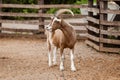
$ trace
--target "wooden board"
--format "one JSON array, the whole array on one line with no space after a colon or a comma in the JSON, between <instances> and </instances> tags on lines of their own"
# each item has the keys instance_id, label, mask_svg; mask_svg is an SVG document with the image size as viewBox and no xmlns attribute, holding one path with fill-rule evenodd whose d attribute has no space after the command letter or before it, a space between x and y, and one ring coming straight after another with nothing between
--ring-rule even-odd
<instances>
[{"instance_id":1,"label":"wooden board","mask_svg":"<svg viewBox=\"0 0 120 80\"><path fill-rule=\"evenodd\" d=\"M109 14L107 13L114 14L120 14L120 11L118 10L105 10L101 9L101 13L104 13Z\"/></svg>"},{"instance_id":2,"label":"wooden board","mask_svg":"<svg viewBox=\"0 0 120 80\"><path fill-rule=\"evenodd\" d=\"M97 24L99 24L99 19L98 19L91 17L89 17L88 15L87 20L93 22Z\"/></svg>"},{"instance_id":3,"label":"wooden board","mask_svg":"<svg viewBox=\"0 0 120 80\"><path fill-rule=\"evenodd\" d=\"M109 22L111 21L101 20L101 24L103 25L114 26L120 26L120 21L113 21Z\"/></svg>"},{"instance_id":4,"label":"wooden board","mask_svg":"<svg viewBox=\"0 0 120 80\"><path fill-rule=\"evenodd\" d=\"M42 39L46 39L46 36L43 34L36 35L24 34L12 34L2 33L1 32L0 37L3 37L12 38L10 37L14 38L12 37L19 38L33 38Z\"/></svg>"},{"instance_id":5,"label":"wooden board","mask_svg":"<svg viewBox=\"0 0 120 80\"><path fill-rule=\"evenodd\" d=\"M99 9L97 8L87 8L88 11L91 12L99 13Z\"/></svg>"},{"instance_id":6,"label":"wooden board","mask_svg":"<svg viewBox=\"0 0 120 80\"><path fill-rule=\"evenodd\" d=\"M92 26L87 25L87 27L86 25L87 29L96 33L99 33L99 29L96 28Z\"/></svg>"},{"instance_id":7,"label":"wooden board","mask_svg":"<svg viewBox=\"0 0 120 80\"><path fill-rule=\"evenodd\" d=\"M120 53L120 48L111 48L104 47L100 48L100 51L105 52L118 53Z\"/></svg>"},{"instance_id":8,"label":"wooden board","mask_svg":"<svg viewBox=\"0 0 120 80\"><path fill-rule=\"evenodd\" d=\"M19 29L7 28L1 27L0 30L4 31L17 32L26 32L30 33L28 32L37 33L38 31L43 32L44 32L44 29L39 30L27 29Z\"/></svg>"},{"instance_id":9,"label":"wooden board","mask_svg":"<svg viewBox=\"0 0 120 80\"><path fill-rule=\"evenodd\" d=\"M24 17L33 17L38 18L38 17L51 18L49 17L54 16L54 14L40 13L22 13L8 12L2 12L1 11L0 16L10 16L17 17L15 16ZM64 18L84 18L88 16L86 15L76 14L73 16L70 14L62 14L61 17Z\"/></svg>"},{"instance_id":10,"label":"wooden board","mask_svg":"<svg viewBox=\"0 0 120 80\"><path fill-rule=\"evenodd\" d=\"M15 24L19 23L24 24L28 24L41 25L48 25L50 23L48 22L40 22L37 20L0 20L1 23L15 23ZM88 24L86 23L78 23L70 22L71 25L76 26L86 26Z\"/></svg>"},{"instance_id":11,"label":"wooden board","mask_svg":"<svg viewBox=\"0 0 120 80\"><path fill-rule=\"evenodd\" d=\"M87 33L87 38L88 38L94 41L99 42L100 42L99 37L96 37L92 35L88 34Z\"/></svg>"},{"instance_id":12,"label":"wooden board","mask_svg":"<svg viewBox=\"0 0 120 80\"><path fill-rule=\"evenodd\" d=\"M99 51L99 46L92 42L88 40L86 40L85 43L87 44L98 51Z\"/></svg>"},{"instance_id":13,"label":"wooden board","mask_svg":"<svg viewBox=\"0 0 120 80\"><path fill-rule=\"evenodd\" d=\"M116 36L120 36L120 31L113 31L101 30L101 34L109 35L109 36L113 35Z\"/></svg>"},{"instance_id":14,"label":"wooden board","mask_svg":"<svg viewBox=\"0 0 120 80\"><path fill-rule=\"evenodd\" d=\"M100 41L103 43L114 44L120 45L120 40L111 39L101 38L100 37Z\"/></svg>"},{"instance_id":15,"label":"wooden board","mask_svg":"<svg viewBox=\"0 0 120 80\"><path fill-rule=\"evenodd\" d=\"M61 4L47 5L39 5L35 4L37 5L25 4L3 4L1 5L0 6L0 7L5 8L32 8L36 9L45 8L87 8L87 5L81 5L67 4Z\"/></svg>"}]
</instances>

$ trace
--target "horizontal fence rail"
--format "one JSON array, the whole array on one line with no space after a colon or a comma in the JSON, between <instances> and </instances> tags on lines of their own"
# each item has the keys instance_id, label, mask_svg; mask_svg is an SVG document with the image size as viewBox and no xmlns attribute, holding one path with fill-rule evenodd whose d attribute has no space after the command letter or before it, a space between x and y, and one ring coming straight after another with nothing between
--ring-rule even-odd
<instances>
[{"instance_id":1,"label":"horizontal fence rail","mask_svg":"<svg viewBox=\"0 0 120 80\"><path fill-rule=\"evenodd\" d=\"M44 13L46 14L40 13L20 13L6 12L2 12L1 11L0 16L12 16L17 17L15 16L22 17L46 17L44 18L54 16L54 14L50 14ZM87 16L87 15L76 14L73 16L70 15L72 14L62 14L61 17L66 18L83 18Z\"/></svg>"},{"instance_id":2,"label":"horizontal fence rail","mask_svg":"<svg viewBox=\"0 0 120 80\"><path fill-rule=\"evenodd\" d=\"M2 4L1 3L0 8L28 8L39 9L44 8L42 9L47 8L87 8L87 5L79 5L65 4L61 4L47 5L38 5L24 4Z\"/></svg>"}]
</instances>

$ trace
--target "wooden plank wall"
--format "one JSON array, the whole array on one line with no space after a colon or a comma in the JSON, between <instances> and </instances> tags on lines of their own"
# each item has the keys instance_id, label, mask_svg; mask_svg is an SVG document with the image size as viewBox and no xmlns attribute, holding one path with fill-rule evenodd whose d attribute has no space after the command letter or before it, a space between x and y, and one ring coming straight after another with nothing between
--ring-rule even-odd
<instances>
[{"instance_id":1,"label":"wooden plank wall","mask_svg":"<svg viewBox=\"0 0 120 80\"><path fill-rule=\"evenodd\" d=\"M99 4L93 6L93 0L89 0L89 5L88 3L89 9L88 7L89 15L87 18L88 22L87 30L88 28L88 33L87 38L89 39L85 42L89 45L99 51L107 52L111 52L120 53L120 30L109 30L110 28L114 28L119 26L120 28L120 21L108 21L107 19L107 15L111 13L112 14L120 14L120 10L112 10L108 9L108 0L100 0L99 3ZM98 13L95 15L93 15L93 11L94 12ZM117 0L112 0L115 1Z\"/></svg>"},{"instance_id":2,"label":"wooden plank wall","mask_svg":"<svg viewBox=\"0 0 120 80\"><path fill-rule=\"evenodd\" d=\"M2 10L0 6L0 13L1 15ZM2 0L0 0L0 5L2 4ZM2 24L0 21L0 28L1 28ZM1 20L2 17L0 15L0 20ZM0 31L1 34L1 29Z\"/></svg>"},{"instance_id":3,"label":"wooden plank wall","mask_svg":"<svg viewBox=\"0 0 120 80\"><path fill-rule=\"evenodd\" d=\"M28 33L30 32L34 34L34 35L38 35L34 33L40 33L39 35L44 32L44 25L46 25L49 23L44 20L51 19L49 18L55 14L53 14L44 13L43 9L44 11L44 9L55 8L59 9L64 8L69 8L67 9L74 8L87 8L87 6L83 5L66 4L56 4L48 5L44 4L44 0L38 0L38 4L33 5L27 4L2 4L2 0L0 0L0 25L1 27L1 23L15 23L30 24L39 25L39 30L23 29L14 29L10 28L0 27L0 31L5 31L20 32L28 32ZM2 12L1 9L4 8L17 8L15 9L19 8L18 9L22 8L37 9L38 11L38 13L24 13L8 12ZM32 20L13 20L5 19L1 19L1 17L18 17L35 18L35 21L34 19ZM88 15L75 14L75 16L74 17L69 14L62 14L61 17L66 18L84 18ZM71 22L70 24L74 25L75 26L85 26L88 24L86 23L77 23ZM84 30L76 30L77 33L87 33L87 31L86 30L82 31ZM83 39L85 39L85 35L84 37ZM9 34L8 32L7 37ZM4 33L0 34L3 35L3 34ZM12 35L11 33L10 35ZM79 38L81 39L83 38ZM5 34L6 36L6 33Z\"/></svg>"}]
</instances>

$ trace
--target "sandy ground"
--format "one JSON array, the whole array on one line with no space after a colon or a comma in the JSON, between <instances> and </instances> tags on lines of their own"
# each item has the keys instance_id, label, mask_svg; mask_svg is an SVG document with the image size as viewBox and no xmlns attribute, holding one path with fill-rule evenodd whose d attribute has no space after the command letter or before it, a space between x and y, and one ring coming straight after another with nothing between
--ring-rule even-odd
<instances>
[{"instance_id":1,"label":"sandy ground","mask_svg":"<svg viewBox=\"0 0 120 80\"><path fill-rule=\"evenodd\" d=\"M70 69L70 62L69 49L66 49L64 53L65 53L65 71L59 71L59 51L57 57L58 55L57 62L58 60L57 66L54 66L50 68L48 67L46 42L43 40L39 40L21 39L0 39L0 80L120 80L120 55L118 54L100 53L98 52L86 45L84 41L81 41L77 42L75 49L75 64L77 68L77 71L75 72L71 72Z\"/></svg>"}]
</instances>

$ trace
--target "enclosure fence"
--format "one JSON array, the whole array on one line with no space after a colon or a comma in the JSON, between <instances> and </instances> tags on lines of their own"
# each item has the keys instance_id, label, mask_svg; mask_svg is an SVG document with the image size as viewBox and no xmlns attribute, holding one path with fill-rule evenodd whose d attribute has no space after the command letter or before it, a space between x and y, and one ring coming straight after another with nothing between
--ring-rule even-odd
<instances>
[{"instance_id":1,"label":"enclosure fence","mask_svg":"<svg viewBox=\"0 0 120 80\"><path fill-rule=\"evenodd\" d=\"M77 9L83 8L87 8L87 4L85 7L85 5L81 5L65 4L56 4L48 5L44 4L43 0L38 0L38 4L33 4L35 5L29 4L4 4L3 5L2 0L0 0L0 36L5 36L9 37L10 36L14 36L12 37L16 36L21 37L19 36L29 37L44 38L45 38L44 31L44 26L48 24L51 16L55 15L53 14L49 14L44 12L45 9L56 8L56 9L67 8L67 9L74 8L79 8ZM26 29L18 28L20 29L12 28L8 28L4 26L2 26L2 23L6 23L25 24L38 25L39 27L39 29ZM18 12L20 13L12 12L3 12L2 9L4 8L8 8L12 9L13 8L18 9L22 8L21 9L25 8L28 9L36 9L37 11L37 13L22 13ZM69 18L83 18L87 16L88 15L75 14L75 16L71 16L70 14L64 14L60 16L64 18L64 19ZM79 34L83 33L83 34L88 32L86 30L76 29L77 34L78 32L78 39L84 39L87 37L83 36L80 36ZM32 18L32 19L16 20L12 20L4 18L2 17L19 17ZM74 26L84 26L88 24L86 23L82 23L78 22L80 23L71 22L70 24L72 24ZM5 31L14 32L14 33L10 34L12 33L5 33ZM20 34L23 33L25 34ZM29 34L30 33L32 34Z\"/></svg>"},{"instance_id":2,"label":"enclosure fence","mask_svg":"<svg viewBox=\"0 0 120 80\"><path fill-rule=\"evenodd\" d=\"M119 30L120 26L120 0L112 0L115 2L110 3L110 4L114 4L118 6L118 8L116 7L117 8L113 10L109 9L108 5L109 5L109 0L99 0L99 1L96 6L95 4L94 6L93 1L94 0L88 0L89 2L89 6L88 10L89 12L89 16L87 17L88 23L87 30L88 28L88 36L87 34L88 40L85 42L89 45L99 51L108 52L113 52L120 53L120 28ZM112 17L111 18L107 15L112 14ZM113 5L110 7L114 7ZM117 30L114 29L117 28ZM112 27L112 31L111 29ZM94 14L95 13L97 14Z\"/></svg>"}]
</instances>

